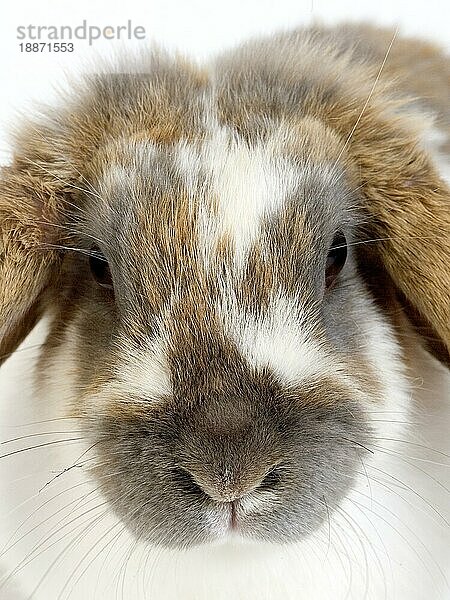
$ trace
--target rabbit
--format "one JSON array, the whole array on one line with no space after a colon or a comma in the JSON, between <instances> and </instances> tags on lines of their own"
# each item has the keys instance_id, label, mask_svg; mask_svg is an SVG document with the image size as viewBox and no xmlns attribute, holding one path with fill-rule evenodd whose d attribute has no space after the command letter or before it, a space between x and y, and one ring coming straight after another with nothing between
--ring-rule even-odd
<instances>
[{"instance_id":1,"label":"rabbit","mask_svg":"<svg viewBox=\"0 0 450 600\"><path fill-rule=\"evenodd\" d=\"M13 137L13 160L0 171L0 324L1 454L0 599L11 599L246 600L444 600L450 597L449 471L450 375L450 212L447 163L449 63L444 52L430 43L402 37L393 30L346 24L332 27L311 26L247 41L201 65L157 49L102 65L77 80L57 104L25 117Z\"/></svg>"}]
</instances>

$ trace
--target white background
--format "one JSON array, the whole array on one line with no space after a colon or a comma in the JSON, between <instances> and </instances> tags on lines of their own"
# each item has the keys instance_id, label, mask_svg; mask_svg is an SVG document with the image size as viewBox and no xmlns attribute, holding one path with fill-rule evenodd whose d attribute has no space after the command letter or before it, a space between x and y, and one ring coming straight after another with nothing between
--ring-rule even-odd
<instances>
[{"instance_id":1,"label":"white background","mask_svg":"<svg viewBox=\"0 0 450 600\"><path fill-rule=\"evenodd\" d=\"M450 19L450 3L443 0L268 0L138 0L79 0L75 2L64 0L0 0L0 163L8 160L9 150L7 132L19 117L18 110L33 111L33 101L42 100L51 101L54 86L62 81L66 72L73 76L83 63L90 62L98 54L105 54L120 49L120 42L100 40L89 46L87 41L78 40L73 54L20 53L16 27L23 25L80 25L84 19L95 26L122 25L130 18L134 25L144 26L147 34L146 40L125 43L141 46L155 42L167 47L177 49L200 60L224 47L230 46L251 35L273 31L282 28L290 28L316 20L328 23L345 20L366 20L374 23L397 25L403 33L423 36L450 47L449 25Z\"/></svg>"}]
</instances>

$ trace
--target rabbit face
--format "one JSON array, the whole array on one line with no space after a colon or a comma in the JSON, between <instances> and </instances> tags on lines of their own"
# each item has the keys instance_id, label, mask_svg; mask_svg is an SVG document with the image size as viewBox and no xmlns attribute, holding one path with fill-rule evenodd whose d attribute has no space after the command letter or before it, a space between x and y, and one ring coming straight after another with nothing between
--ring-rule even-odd
<instances>
[{"instance_id":1,"label":"rabbit face","mask_svg":"<svg viewBox=\"0 0 450 600\"><path fill-rule=\"evenodd\" d=\"M71 401L99 460L92 473L113 509L138 537L177 548L234 536L284 543L310 534L335 510L359 473L373 429L370 417L371 406L383 407L387 373L380 371L375 357L384 343L396 365L395 348L388 326L381 318L359 272L353 244L361 217L346 171L330 159L307 164L302 154L286 153L286 134L252 146L221 129L201 144L180 144L168 150L147 142L116 148L117 163L110 166L96 186L100 198L87 198L82 224L86 254L71 255L63 267L63 314L50 337L42 372L52 373L52 359L64 344L75 367L73 389L84 390Z\"/></svg>"}]
</instances>

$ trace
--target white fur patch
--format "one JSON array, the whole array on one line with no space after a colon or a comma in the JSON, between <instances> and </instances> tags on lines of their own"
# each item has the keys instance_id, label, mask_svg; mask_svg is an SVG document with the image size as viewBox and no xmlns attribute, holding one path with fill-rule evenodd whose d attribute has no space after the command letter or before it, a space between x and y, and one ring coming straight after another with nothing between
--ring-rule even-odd
<instances>
[{"instance_id":1,"label":"white fur patch","mask_svg":"<svg viewBox=\"0 0 450 600\"><path fill-rule=\"evenodd\" d=\"M403 364L400 349L391 329L385 320L373 305L368 305L366 309L368 317L358 325L365 339L370 341L367 346L367 359L372 366L381 384L382 408L390 419L390 423L381 423L377 419L379 407L370 400L366 404L375 434L379 434L381 430L390 437L394 438L400 435L400 431L406 430L402 421L407 419L409 415L411 389L405 374L405 368ZM411 338L414 335L410 332Z\"/></svg>"},{"instance_id":2,"label":"white fur patch","mask_svg":"<svg viewBox=\"0 0 450 600\"><path fill-rule=\"evenodd\" d=\"M255 512L260 512L264 510L270 511L274 504L278 502L277 494L269 490L257 490L245 495L239 499L239 504L240 508L246 515Z\"/></svg>"},{"instance_id":3,"label":"white fur patch","mask_svg":"<svg viewBox=\"0 0 450 600\"><path fill-rule=\"evenodd\" d=\"M112 384L115 390L132 394L135 398L146 402L151 401L155 402L172 394L172 389L170 375L170 370L167 360L167 354L164 342L161 338L156 340L152 340L147 349L139 351L133 348L126 350L122 363L117 370L117 380Z\"/></svg>"},{"instance_id":4,"label":"white fur patch","mask_svg":"<svg viewBox=\"0 0 450 600\"><path fill-rule=\"evenodd\" d=\"M345 374L345 367L339 364L335 357L331 358L319 342L314 339L314 316L303 309L296 298L288 298L279 294L272 298L267 311L260 318L243 312L231 296L224 297L219 309L224 325L225 330L250 365L258 369L268 367L275 373L284 385L295 385L304 380L330 374L343 382L350 383L349 379Z\"/></svg>"},{"instance_id":5,"label":"white fur patch","mask_svg":"<svg viewBox=\"0 0 450 600\"><path fill-rule=\"evenodd\" d=\"M235 254L235 265L242 266L250 248L259 235L261 223L264 219L279 211L285 201L294 190L299 174L287 158L275 157L267 145L260 143L251 148L225 128L216 126L200 148L189 144L180 144L176 151L177 166L189 190L204 197L199 203L199 223L198 227L199 245L209 265L218 242L224 235L233 243Z\"/></svg>"}]
</instances>

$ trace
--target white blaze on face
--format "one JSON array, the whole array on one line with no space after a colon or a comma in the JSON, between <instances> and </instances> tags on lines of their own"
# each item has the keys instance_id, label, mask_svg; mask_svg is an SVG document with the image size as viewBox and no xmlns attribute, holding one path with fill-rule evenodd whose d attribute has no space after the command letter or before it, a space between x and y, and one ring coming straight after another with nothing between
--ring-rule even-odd
<instances>
[{"instance_id":1,"label":"white blaze on face","mask_svg":"<svg viewBox=\"0 0 450 600\"><path fill-rule=\"evenodd\" d=\"M299 307L299 301L294 298L288 298L279 294L272 298L267 310L257 316L243 312L233 300L222 301L219 311L224 324L225 332L233 341L242 355L252 367L259 369L266 367L273 371L284 385L294 385L304 380L311 379L317 376L344 371L341 365L334 363L320 343L314 335L314 316Z\"/></svg>"},{"instance_id":2,"label":"white blaze on face","mask_svg":"<svg viewBox=\"0 0 450 600\"><path fill-rule=\"evenodd\" d=\"M261 142L252 147L225 128L215 127L210 135L200 147L188 144L180 144L176 151L176 160L178 169L188 189L200 197L198 227L199 246L207 265L214 264L214 254L218 243L225 237L231 242L234 248L234 263L236 267L242 267L252 245L258 238L263 220L279 211L295 189L299 174L287 157L274 157L269 144Z\"/></svg>"},{"instance_id":3,"label":"white blaze on face","mask_svg":"<svg viewBox=\"0 0 450 600\"><path fill-rule=\"evenodd\" d=\"M200 145L182 143L176 148L175 157L177 167L187 188L197 195L198 215L198 239L200 254L207 269L214 269L217 244L224 238L232 243L234 255L232 270L239 273L245 266L249 252L261 235L261 226L265 219L282 211L286 203L292 196L305 174L286 157L276 155L275 151L281 144L273 137L267 141L250 145L216 123L210 127L210 136ZM222 273L219 281L220 299L216 308L225 333L236 345L251 367L261 368L268 367L287 385L294 385L303 380L337 371L344 372L344 367L334 364L319 342L314 337L311 325L313 316L304 314L297 299L275 294L267 311L260 318L243 312L235 296L235 279Z\"/></svg>"}]
</instances>

